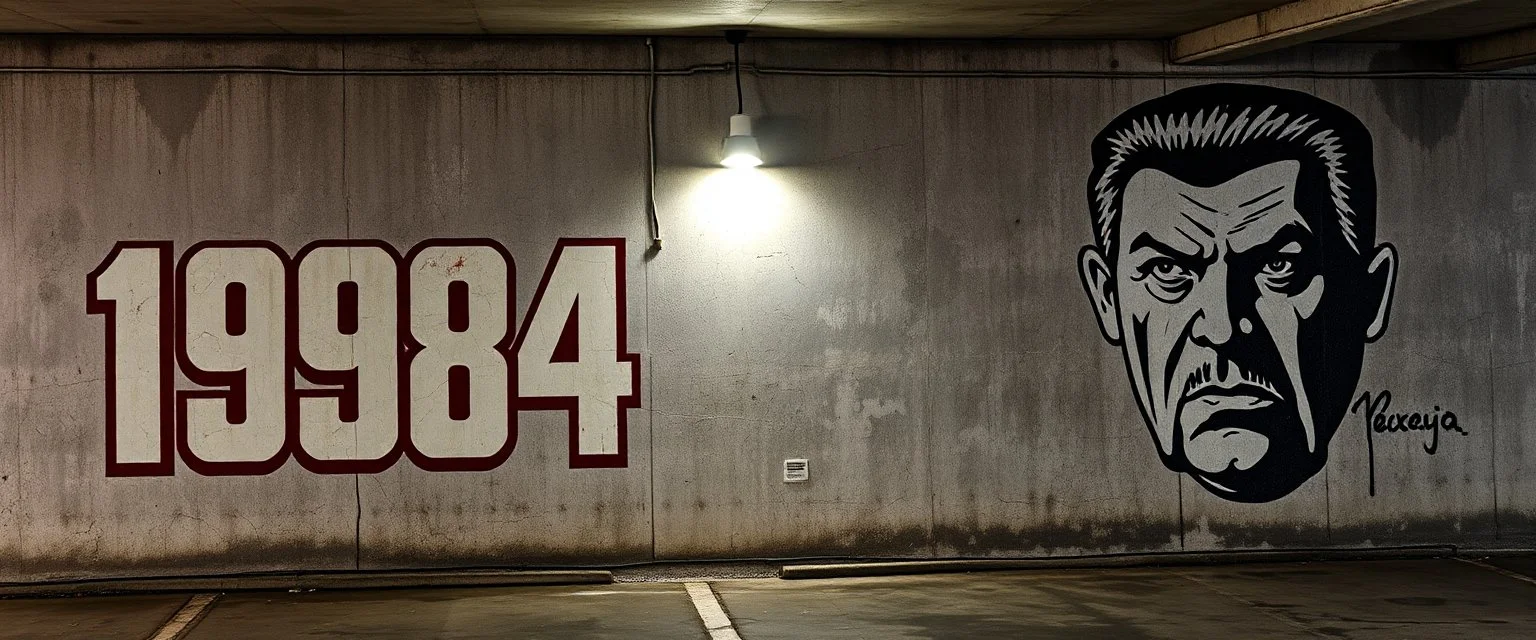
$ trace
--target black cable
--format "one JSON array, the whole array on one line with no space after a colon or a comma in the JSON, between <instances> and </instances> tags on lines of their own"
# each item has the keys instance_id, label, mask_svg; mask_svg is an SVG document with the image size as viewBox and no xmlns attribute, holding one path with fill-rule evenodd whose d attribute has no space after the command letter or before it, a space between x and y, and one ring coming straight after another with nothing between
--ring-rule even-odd
<instances>
[{"instance_id":1,"label":"black cable","mask_svg":"<svg viewBox=\"0 0 1536 640\"><path fill-rule=\"evenodd\" d=\"M738 102L738 107L737 114L743 114L744 110L743 93L741 80L740 43L733 43L733 48L734 62L733 67L735 75L736 90Z\"/></svg>"},{"instance_id":2,"label":"black cable","mask_svg":"<svg viewBox=\"0 0 1536 640\"><path fill-rule=\"evenodd\" d=\"M1088 70L1032 71L1000 69L978 70L949 70L848 69L766 67L753 66L745 69L755 75L921 78L1055 79L1097 80L1104 79L1175 79L1198 80L1247 79L1371 79L1536 81L1536 73L1512 71L1489 72L1448 70L1441 71L1222 71L1215 69L1163 71L1098 71ZM317 76L563 76L577 77L598 76L649 76L653 73L645 69L570 69L498 68L371 69L303 68L260 66L156 67L66 67L0 66L0 75L27 74L96 75L143 74L239 74ZM723 63L697 65L674 69L657 69L653 75L667 77L739 72L742 66Z\"/></svg>"},{"instance_id":3,"label":"black cable","mask_svg":"<svg viewBox=\"0 0 1536 640\"><path fill-rule=\"evenodd\" d=\"M655 46L652 38L647 38L646 42L649 56L648 115L647 137L648 143L648 190L647 209L653 250L660 250L662 241L660 232L656 201L657 150L655 137L656 125L656 97L657 79Z\"/></svg>"},{"instance_id":4,"label":"black cable","mask_svg":"<svg viewBox=\"0 0 1536 640\"><path fill-rule=\"evenodd\" d=\"M509 68L355 69L333 68L303 68L264 66L151 67L64 67L0 66L0 75L15 74L57 74L106 75L129 74L246 74L312 76L569 76L577 77L598 76L684 76L731 72L729 64L698 64L685 68L656 70L636 69L579 69Z\"/></svg>"},{"instance_id":5,"label":"black cable","mask_svg":"<svg viewBox=\"0 0 1536 640\"><path fill-rule=\"evenodd\" d=\"M1159 71L1097 71L1089 70L1033 71L999 69L979 70L920 70L797 68L751 66L746 70L755 75L855 77L1013 79L1065 79L1088 80L1139 79L1186 79L1209 80L1238 79L1314 79L1327 80L1360 79L1447 80L1500 80L1525 81L1536 79L1536 73L1499 71L1495 72L1448 70L1414 71L1311 71L1307 70L1277 71L1222 71L1218 69Z\"/></svg>"}]
</instances>

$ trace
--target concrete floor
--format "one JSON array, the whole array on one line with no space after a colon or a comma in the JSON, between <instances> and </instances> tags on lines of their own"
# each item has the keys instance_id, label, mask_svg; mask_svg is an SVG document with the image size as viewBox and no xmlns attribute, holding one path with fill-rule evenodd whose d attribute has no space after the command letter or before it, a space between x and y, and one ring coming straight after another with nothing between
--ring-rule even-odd
<instances>
[{"instance_id":1,"label":"concrete floor","mask_svg":"<svg viewBox=\"0 0 1536 640\"><path fill-rule=\"evenodd\" d=\"M1475 564L1457 560L1416 560L1060 571L1033 571L792 581L771 578L709 581L741 637L747 640L783 638L871 639L1074 638L1536 638L1536 558L1507 558ZM226 594L187 638L710 638L682 583L656 582L589 586ZM0 601L0 638L146 638L188 598L184 594Z\"/></svg>"}]
</instances>

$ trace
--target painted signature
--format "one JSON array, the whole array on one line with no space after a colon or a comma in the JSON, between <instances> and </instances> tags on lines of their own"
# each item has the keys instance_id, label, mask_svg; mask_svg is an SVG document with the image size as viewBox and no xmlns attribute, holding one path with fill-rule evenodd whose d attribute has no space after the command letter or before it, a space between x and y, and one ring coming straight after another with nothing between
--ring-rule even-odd
<instances>
[{"instance_id":1,"label":"painted signature","mask_svg":"<svg viewBox=\"0 0 1536 640\"><path fill-rule=\"evenodd\" d=\"M1365 409L1363 416L1368 449L1370 482L1369 489L1371 497L1376 495L1374 445L1374 435L1380 433L1403 433L1415 431L1429 431L1428 441L1421 444L1426 454L1433 455L1439 450L1441 432L1455 432L1465 436L1469 434L1459 426L1456 414L1437 405L1428 413L1413 412L1405 413L1389 413L1392 397L1391 391L1383 390L1374 396L1369 392L1362 393L1351 406L1350 412L1359 414L1361 409Z\"/></svg>"}]
</instances>

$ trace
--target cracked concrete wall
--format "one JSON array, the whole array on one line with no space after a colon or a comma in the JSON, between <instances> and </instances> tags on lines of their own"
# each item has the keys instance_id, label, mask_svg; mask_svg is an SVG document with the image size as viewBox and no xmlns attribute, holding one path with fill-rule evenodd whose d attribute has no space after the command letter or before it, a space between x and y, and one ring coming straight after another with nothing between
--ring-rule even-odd
<instances>
[{"instance_id":1,"label":"cracked concrete wall","mask_svg":"<svg viewBox=\"0 0 1536 640\"><path fill-rule=\"evenodd\" d=\"M1033 78L747 75L747 103L771 166L746 175L716 169L715 154L736 97L729 75L662 76L657 92L658 198L665 249L645 256L646 79L636 76L577 76L0 73L0 213L11 234L0 256L6 287L0 339L0 581L265 570L510 565L595 565L662 559L833 556L992 556L1405 544L1524 545L1536 534L1536 477L1529 469L1536 339L1525 332L1536 207L1536 84L1506 79L1267 78L1263 75L1424 68L1413 51L1377 46L1309 47L1222 69L1166 69L1154 43L961 43L759 40L743 49L744 61L780 68L1042 71ZM404 460L379 475L315 475L291 463L267 477L104 477L102 320L84 313L84 277L120 239L268 239L291 251L316 238L379 238L402 248L428 237L496 237L515 255L519 314L526 309L557 237L628 238L628 345L642 355L642 408L631 412L627 469L567 469L564 421L545 411L521 415L517 451L494 472L426 473ZM1391 390L1396 411L1454 410L1466 432L1425 454L1420 433L1375 436L1376 496L1367 493L1369 457L1360 415L1345 417L1324 471L1291 495L1265 505L1224 502L1162 466L1133 400L1119 351L1102 342L1076 272L1076 251L1091 238L1084 194L1090 138L1124 108L1222 73L1311 92L1358 114L1375 136L1381 239L1399 248L1401 270L1389 333L1368 348L1358 392ZM127 40L13 39L0 43L0 63L13 67L566 68L644 69L642 40ZM659 65L674 69L729 58L722 42L663 38ZM779 464L787 457L810 458L810 483L782 484ZM1082 70L1121 77L1051 77Z\"/></svg>"}]
</instances>

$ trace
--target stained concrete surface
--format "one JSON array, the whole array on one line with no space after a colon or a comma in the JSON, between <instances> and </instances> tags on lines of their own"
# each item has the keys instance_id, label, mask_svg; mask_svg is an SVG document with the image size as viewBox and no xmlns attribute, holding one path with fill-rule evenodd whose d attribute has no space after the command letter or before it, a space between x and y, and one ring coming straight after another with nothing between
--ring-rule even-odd
<instances>
[{"instance_id":1,"label":"stained concrete surface","mask_svg":"<svg viewBox=\"0 0 1536 640\"><path fill-rule=\"evenodd\" d=\"M26 67L276 66L328 70L323 73L0 74L0 226L13 231L0 259L0 477L0 581L421 567L568 566L669 560L868 556L918 559L1406 545L1513 545L1536 541L1536 430L1536 329L1528 332L1536 227L1536 83L1499 77L1403 79L1379 73L1423 68L1390 45L1332 45L1290 50L1219 71L1232 79L1306 89L1360 115L1370 127L1378 159L1380 239L1396 245L1403 261L1388 333L1369 347L1358 391L1393 392L1395 412L1455 411L1465 431L1430 454L1417 434L1395 433L1366 441L1362 414L1351 415L1330 446L1329 466L1294 495L1263 505L1224 503L1163 466L1128 385L1121 351L1101 338L1076 270L1076 251L1093 236L1083 192L1092 134L1123 108L1219 73L1165 68L1156 42L984 43L754 39L742 63L783 68L888 70L916 74L1013 70L1043 77L913 77L753 74L743 78L746 111L759 116L767 168L744 174L712 169L737 92L728 74L665 75L656 80L657 205L667 249L646 258L647 82L639 75L483 75L487 69L646 69L643 40L63 40L0 40L0 60ZM495 471L430 474L407 461L374 475L312 474L293 463L267 476L106 478L103 318L85 314L85 276L120 240L270 239L291 253L314 239L378 238L402 249L428 237L495 237L515 256L520 318L559 237L626 237L629 346L642 357L642 408L630 413L628 468L569 469L565 415L547 410L520 414L517 451ZM658 68L683 69L731 60L722 42L667 38L658 45ZM782 483L783 459L810 458L811 482ZM432 75L376 75L409 67Z\"/></svg>"},{"instance_id":2,"label":"stained concrete surface","mask_svg":"<svg viewBox=\"0 0 1536 640\"><path fill-rule=\"evenodd\" d=\"M213 639L370 638L378 639L461 638L502 638L524 640L584 638L603 639L669 639L708 638L707 634L681 583L559 587L241 594L224 597L188 637L192 640Z\"/></svg>"},{"instance_id":3,"label":"stained concrete surface","mask_svg":"<svg viewBox=\"0 0 1536 640\"><path fill-rule=\"evenodd\" d=\"M1536 559L1526 557L1467 561L1450 559L1261 564L1198 567L1006 572L816 580L708 579L744 640L796 639L1151 638L1338 638L1355 639L1536 638ZM220 599L187 637L192 639L341 638L708 638L683 585L675 581L588 586L229 594ZM105 596L85 598L0 601L0 638L144 638L185 600L185 596ZM672 579L704 580L693 572L677 572Z\"/></svg>"},{"instance_id":4,"label":"stained concrete surface","mask_svg":"<svg viewBox=\"0 0 1536 640\"><path fill-rule=\"evenodd\" d=\"M853 639L1070 638L1289 638L1293 637L1374 638L1529 638L1536 634L1536 586L1457 560L1407 560L1209 567L1194 569L1149 568L1056 572L1010 572L809 581L743 580L714 585L742 637L748 640L783 638Z\"/></svg>"},{"instance_id":5,"label":"stained concrete surface","mask_svg":"<svg viewBox=\"0 0 1536 640\"><path fill-rule=\"evenodd\" d=\"M29 599L0 600L0 639L36 640L87 638L105 640L135 640L148 637L187 601L187 595L132 595L77 598Z\"/></svg>"}]
</instances>

